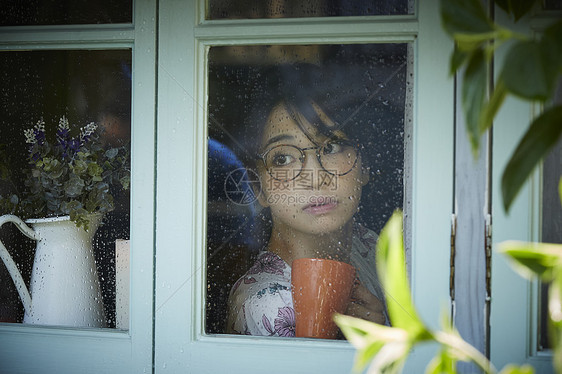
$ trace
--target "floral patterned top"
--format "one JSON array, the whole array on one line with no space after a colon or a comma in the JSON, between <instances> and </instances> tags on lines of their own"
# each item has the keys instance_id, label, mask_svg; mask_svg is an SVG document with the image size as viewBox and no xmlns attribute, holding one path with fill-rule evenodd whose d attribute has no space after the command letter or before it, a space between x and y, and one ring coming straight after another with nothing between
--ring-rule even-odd
<instances>
[{"instance_id":1,"label":"floral patterned top","mask_svg":"<svg viewBox=\"0 0 562 374\"><path fill-rule=\"evenodd\" d=\"M291 267L276 254L265 251L260 253L256 262L234 285L230 293L227 332L248 335L295 337L295 315L291 292ZM375 247L378 237L374 232L357 224L354 228L352 245L351 264L356 268L359 281L373 294L384 303L384 296L377 277L375 262Z\"/></svg>"}]
</instances>

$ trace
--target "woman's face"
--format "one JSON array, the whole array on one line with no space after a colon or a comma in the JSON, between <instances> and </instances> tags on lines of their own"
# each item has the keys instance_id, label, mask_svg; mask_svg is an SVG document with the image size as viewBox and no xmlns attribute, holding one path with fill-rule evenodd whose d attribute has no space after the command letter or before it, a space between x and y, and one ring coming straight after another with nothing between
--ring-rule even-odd
<instances>
[{"instance_id":1,"label":"woman's face","mask_svg":"<svg viewBox=\"0 0 562 374\"><path fill-rule=\"evenodd\" d=\"M368 182L368 173L362 169L360 156L348 174L338 176L327 173L319 163L315 149L305 150L305 157L300 175L294 180L283 182L272 177L261 162L258 167L263 193L259 199L261 206L270 207L274 226L311 234L327 234L340 230L350 222L357 210L361 195L362 186ZM278 104L270 114L262 135L260 151L264 152L280 144L291 145L303 149L324 144L329 139L322 134L301 115L297 114L301 124L308 134L303 131L291 116L283 104ZM328 126L334 125L318 106L313 105L319 117ZM287 164L291 161L285 155L276 155L279 164ZM334 135L341 135L341 140L346 139L341 131L336 131Z\"/></svg>"}]
</instances>

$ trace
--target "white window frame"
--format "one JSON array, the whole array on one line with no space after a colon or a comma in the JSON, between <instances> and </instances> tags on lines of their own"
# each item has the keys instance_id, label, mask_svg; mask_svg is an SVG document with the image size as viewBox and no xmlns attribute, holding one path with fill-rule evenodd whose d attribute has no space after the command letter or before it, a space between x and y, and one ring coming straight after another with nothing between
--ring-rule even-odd
<instances>
[{"instance_id":1,"label":"white window frame","mask_svg":"<svg viewBox=\"0 0 562 374\"><path fill-rule=\"evenodd\" d=\"M12 373L38 373L42 372L71 373L129 372L133 373L152 372L153 359L153 261L154 255L155 135L155 89L156 5L152 0L138 0L133 3L133 22L129 24L0 27L0 53L11 50L55 50L71 49L90 50L132 49L132 127L131 142L132 148L131 203L130 324L128 331L112 329L75 329L0 323L0 371Z\"/></svg>"},{"instance_id":2,"label":"white window frame","mask_svg":"<svg viewBox=\"0 0 562 374\"><path fill-rule=\"evenodd\" d=\"M414 83L412 161L412 208L411 212L412 268L412 283L415 302L423 319L431 326L437 328L443 305L449 298L449 245L453 182L453 82L448 77L448 58L453 44L441 29L438 0L427 1L410 16L353 17L259 20L206 21L203 16L204 2L161 3L159 10L158 108L157 207L156 242L155 371L186 372L191 373L208 372L261 373L266 367L268 372L350 372L355 350L346 342L220 335L208 336L203 333L205 282L205 246L207 161L206 138L206 56L208 48L212 45L411 42L414 50ZM416 371L430 360L432 351L424 348L414 350L405 371ZM282 361L272 360L273 355L282 355Z\"/></svg>"},{"instance_id":3,"label":"white window frame","mask_svg":"<svg viewBox=\"0 0 562 374\"><path fill-rule=\"evenodd\" d=\"M414 85L411 174L412 191L411 226L411 272L414 300L424 321L434 328L439 327L439 315L448 309L449 291L450 215L453 210L454 110L454 84L447 74L452 41L442 32L438 0L417 1L414 14L406 16L356 17L260 20L204 20L205 1L201 0L177 2L168 1L136 0L132 24L68 26L21 26L0 28L0 50L109 49L131 48L133 65L132 96L131 287L130 325L128 331L69 329L0 323L0 370L12 373L139 372L252 372L261 373L266 366L269 372L350 372L354 353L348 343L293 339L207 335L203 333L205 286L205 246L207 162L206 135L206 53L213 45L410 42L414 53ZM510 362L529 362L540 372L551 371L551 354L536 349L537 284L527 282L514 273L503 256L492 253L491 361L499 368ZM525 187L508 215L504 215L499 190L500 173L536 108L509 98L495 122L493 133L492 201L494 243L509 239L539 240L540 183L537 176ZM417 372L425 366L434 352L434 347L415 348L404 372ZM283 365L270 365L272 354L283 355Z\"/></svg>"}]
</instances>

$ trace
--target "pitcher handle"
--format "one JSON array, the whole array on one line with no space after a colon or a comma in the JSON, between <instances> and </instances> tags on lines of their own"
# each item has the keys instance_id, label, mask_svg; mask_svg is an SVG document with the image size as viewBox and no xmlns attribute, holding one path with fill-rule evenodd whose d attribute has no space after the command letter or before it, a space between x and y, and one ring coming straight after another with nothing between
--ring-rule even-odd
<instances>
[{"instance_id":1,"label":"pitcher handle","mask_svg":"<svg viewBox=\"0 0 562 374\"><path fill-rule=\"evenodd\" d=\"M31 312L32 299L21 274L12 258L2 242L0 240L0 257L4 263L16 287L25 309L28 313ZM19 230L26 236L36 241L40 240L39 235L23 222L21 219L14 215L4 215L0 217L0 227L5 223L10 222L14 223Z\"/></svg>"}]
</instances>

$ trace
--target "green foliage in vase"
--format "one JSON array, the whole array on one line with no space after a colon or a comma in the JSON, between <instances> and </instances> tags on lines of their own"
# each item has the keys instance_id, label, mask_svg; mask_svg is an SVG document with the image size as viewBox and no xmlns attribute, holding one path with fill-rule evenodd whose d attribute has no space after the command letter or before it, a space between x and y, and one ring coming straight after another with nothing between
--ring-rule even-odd
<instances>
[{"instance_id":1,"label":"green foliage in vase","mask_svg":"<svg viewBox=\"0 0 562 374\"><path fill-rule=\"evenodd\" d=\"M78 129L78 133L74 135L67 119L63 115L56 128L55 141L49 140L44 121L40 119L35 126L24 131L25 139L28 146L28 168L25 172L25 189L9 196L0 197L0 207L5 212L9 212L27 218L38 218L68 215L77 225L88 229L90 214L106 214L114 209L114 200L111 192L112 188L128 189L130 181L130 154L127 146L117 148L105 146L101 139L101 129L92 122Z\"/></svg>"},{"instance_id":2,"label":"green foliage in vase","mask_svg":"<svg viewBox=\"0 0 562 374\"><path fill-rule=\"evenodd\" d=\"M530 35L524 35L495 23L487 14L480 0L441 0L441 15L443 27L455 42L456 46L450 61L450 70L452 74L464 69L462 76L462 105L465 113L467 130L474 151L478 152L480 136L491 127L494 118L508 95L513 95L521 99L546 105L546 109L532 121L504 170L502 178L502 194L505 211L508 211L520 189L534 169L562 135L562 105L552 105L551 101L562 71L562 20L558 19L543 30ZM494 3L504 10L516 21L528 14L532 9L540 4L541 0L495 0ZM497 50L503 47L507 48L505 60L494 83L494 88L489 91L490 72L490 63Z\"/></svg>"}]
</instances>

